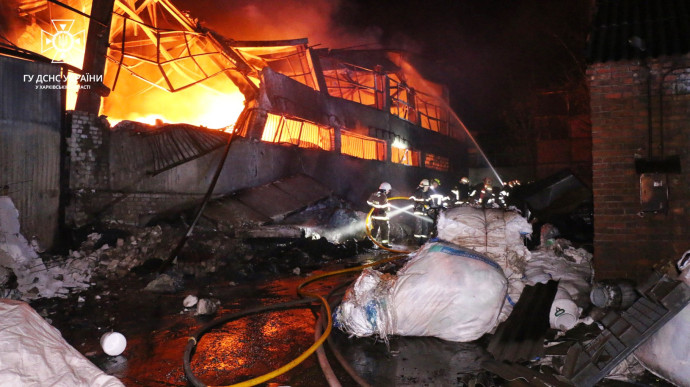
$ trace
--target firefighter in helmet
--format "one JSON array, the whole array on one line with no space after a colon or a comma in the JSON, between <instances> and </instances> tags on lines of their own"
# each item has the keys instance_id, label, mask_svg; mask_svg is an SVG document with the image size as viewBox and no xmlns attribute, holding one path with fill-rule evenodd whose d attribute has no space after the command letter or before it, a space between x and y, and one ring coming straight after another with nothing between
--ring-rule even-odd
<instances>
[{"instance_id":1,"label":"firefighter in helmet","mask_svg":"<svg viewBox=\"0 0 690 387\"><path fill-rule=\"evenodd\" d=\"M470 181L468 177L462 177L454 187L451 191L452 194L453 206L460 206L465 205L469 203L470 195Z\"/></svg>"},{"instance_id":2,"label":"firefighter in helmet","mask_svg":"<svg viewBox=\"0 0 690 387\"><path fill-rule=\"evenodd\" d=\"M481 183L476 185L473 189L471 196L474 204L487 208L493 207L495 200L495 196L491 178L485 177Z\"/></svg>"},{"instance_id":3,"label":"firefighter in helmet","mask_svg":"<svg viewBox=\"0 0 690 387\"><path fill-rule=\"evenodd\" d=\"M419 184L412 196L409 199L413 201L414 208L413 209L415 217L415 227L414 236L420 245L424 243L429 237L429 225L433 222L429 219L428 214L430 198L430 191L429 193L430 184L428 179L423 179Z\"/></svg>"},{"instance_id":4,"label":"firefighter in helmet","mask_svg":"<svg viewBox=\"0 0 690 387\"><path fill-rule=\"evenodd\" d=\"M379 187L378 190L370 195L366 203L373 208L371 216L371 236L378 241L385 247L392 247L389 238L390 234L389 215L390 205L388 198L392 188L390 184L386 182L382 182Z\"/></svg>"},{"instance_id":5,"label":"firefighter in helmet","mask_svg":"<svg viewBox=\"0 0 690 387\"><path fill-rule=\"evenodd\" d=\"M429 189L429 208L427 214L432 219L433 223L432 229L430 234L436 235L436 228L437 220L439 215L442 210L448 207L449 198L443 191L441 187L441 183L439 179L432 179L430 188Z\"/></svg>"}]
</instances>

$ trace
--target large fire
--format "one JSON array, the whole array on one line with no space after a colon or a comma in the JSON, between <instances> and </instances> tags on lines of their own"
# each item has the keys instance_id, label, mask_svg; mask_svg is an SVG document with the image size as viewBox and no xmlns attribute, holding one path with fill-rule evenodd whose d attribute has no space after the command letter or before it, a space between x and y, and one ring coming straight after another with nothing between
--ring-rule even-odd
<instances>
[{"instance_id":1,"label":"large fire","mask_svg":"<svg viewBox=\"0 0 690 387\"><path fill-rule=\"evenodd\" d=\"M116 0L112 22L108 60L103 80L105 85L112 89L110 94L102 99L100 114L106 115L112 126L122 120L134 120L154 124L162 122L175 123L186 123L217 129L232 127L244 107L245 97L234 83L224 73L230 65L220 57L219 50L194 31L193 22L166 0ZM61 4L45 1L12 0L4 7L3 18L9 22L0 29L6 40L20 48L44 55L56 62L62 62L81 69L84 58L84 47L89 25L88 15L91 10L91 0L62 0ZM79 89L79 73L66 72L66 110L74 109ZM170 31L180 31L174 37L179 40L166 45L164 38L160 38L161 31L170 35ZM125 47L117 46L125 34ZM158 58L158 63L150 64Z\"/></svg>"},{"instance_id":2,"label":"large fire","mask_svg":"<svg viewBox=\"0 0 690 387\"><path fill-rule=\"evenodd\" d=\"M163 122L168 123L184 123L207 127L213 129L224 129L233 125L244 107L244 95L231 82L210 80L205 81L213 86L199 85L175 92L165 91L150 85L131 75L121 73L114 91L108 97L103 99L101 114L106 115L111 126L123 120L129 120L142 122L153 125ZM106 80L113 70L111 66L107 66Z\"/></svg>"}]
</instances>

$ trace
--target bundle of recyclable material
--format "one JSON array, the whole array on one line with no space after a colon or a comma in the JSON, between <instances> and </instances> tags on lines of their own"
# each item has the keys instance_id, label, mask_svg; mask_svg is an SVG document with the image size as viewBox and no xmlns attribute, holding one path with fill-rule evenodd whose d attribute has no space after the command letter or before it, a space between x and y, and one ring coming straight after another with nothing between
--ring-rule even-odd
<instances>
[{"instance_id":1,"label":"bundle of recyclable material","mask_svg":"<svg viewBox=\"0 0 690 387\"><path fill-rule=\"evenodd\" d=\"M501 309L505 301L507 286L507 281L500 266L485 255L445 242L429 242L417 251L396 275L384 274L372 269L365 270L358 279L348 290L334 316L335 325L345 332L357 337L376 336L385 339L390 335L413 336L432 336L451 341L464 342L475 340L496 327Z\"/></svg>"},{"instance_id":2,"label":"bundle of recyclable material","mask_svg":"<svg viewBox=\"0 0 690 387\"><path fill-rule=\"evenodd\" d=\"M508 281L508 296L500 317L500 321L504 321L512 311L512 307L518 300L524 288L524 268L531 255L524 242L524 238L530 237L533 230L531 224L516 211L506 211L502 209L492 209L465 206L448 209L440 214L437 226L437 232L438 238L483 254L495 261L502 269Z\"/></svg>"}]
</instances>

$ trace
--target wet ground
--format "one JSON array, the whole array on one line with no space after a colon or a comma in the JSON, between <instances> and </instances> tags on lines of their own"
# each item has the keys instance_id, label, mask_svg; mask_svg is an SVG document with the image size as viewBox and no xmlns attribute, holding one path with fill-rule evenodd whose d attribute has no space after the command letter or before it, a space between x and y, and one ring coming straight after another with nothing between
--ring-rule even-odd
<instances>
[{"instance_id":1,"label":"wet ground","mask_svg":"<svg viewBox=\"0 0 690 387\"><path fill-rule=\"evenodd\" d=\"M218 317L253 308L298 300L297 287L313 275L357 266L387 257L387 252L367 248L350 257L316 262L292 250L297 257L291 261L275 260L258 260L251 273L241 275L227 266L213 273L178 276L180 291L160 294L142 290L158 273L141 268L118 280L102 279L85 292L65 299L43 299L31 303L33 307L50 320L68 342L106 372L116 376L127 386L189 386L183 367L183 353L190 336L199 329ZM486 342L456 343L433 338L393 337L388 343L370 338L350 338L334 329L330 342L351 368L367 383L374 386L412 386L527 385L519 381L507 382L482 371L480 363L491 356L485 350ZM191 362L194 375L208 385L229 385L268 373L295 359L314 343L315 309L304 308L255 314L226 324L207 333L199 342ZM313 354L293 369L261 385L323 386L328 384ZM101 334L113 330L123 333L129 341L123 355L112 357L103 354L99 344ZM355 272L315 281L305 289L326 296L333 290L340 291L359 274ZM195 309L183 307L183 299L189 294L220 300L220 309L212 316L195 315ZM326 353L335 373L344 387L358 385L337 361L330 348ZM668 385L652 377L641 383L605 382L600 385ZM380 269L395 271L396 262ZM306 264L298 270L294 265L295 259Z\"/></svg>"},{"instance_id":2,"label":"wet ground","mask_svg":"<svg viewBox=\"0 0 690 387\"><path fill-rule=\"evenodd\" d=\"M156 293L142 290L157 273L129 275L122 279L100 281L85 292L62 299L43 299L32 302L34 308L48 318L70 344L107 372L118 377L128 386L188 386L183 369L182 355L189 336L198 329L217 317L259 306L278 304L299 299L295 288L314 274L355 266L360 262L370 262L383 252L375 251L345 260L330 261L320 270L283 274L274 273L276 269L269 263L249 277L237 281L237 274L220 271L201 277L181 277L181 291L174 293ZM198 344L192 363L192 368L196 376L208 384L232 384L272 371L290 361L313 344L315 319L313 311L308 308L257 314L227 324L206 334ZM277 377L273 382L298 386L322 386L327 384L313 355L285 375ZM127 348L122 355L113 358L103 354L99 342L101 335L112 330L123 333L127 339ZM212 298L220 301L220 309L212 316L195 315L196 308L184 308L183 299L190 294L203 298ZM309 291L315 291L326 296L330 290L353 278L357 273L318 281L308 287ZM347 376L342 369L336 369L338 376L347 380ZM386 344L370 341L373 347Z\"/></svg>"}]
</instances>

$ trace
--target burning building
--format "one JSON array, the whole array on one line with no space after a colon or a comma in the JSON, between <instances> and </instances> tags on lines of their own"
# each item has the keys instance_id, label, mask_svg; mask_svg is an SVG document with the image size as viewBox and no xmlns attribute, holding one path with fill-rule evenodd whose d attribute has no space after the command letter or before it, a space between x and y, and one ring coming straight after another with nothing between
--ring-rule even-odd
<instances>
[{"instance_id":1,"label":"burning building","mask_svg":"<svg viewBox=\"0 0 690 387\"><path fill-rule=\"evenodd\" d=\"M363 203L367 193L384 179L405 195L423 178L437 177L450 183L468 172L469 132L449 108L447 89L424 79L410 63L410 58L405 52L386 50L341 50L310 47L307 39L272 41L235 41L203 27L167 0L141 1L17 1L2 11L6 20L3 67L19 66L14 76L54 74L39 83L20 80L27 93L23 98L4 88L9 113L48 93L55 106L44 129L51 134L51 148L63 150L27 162L11 151L23 135L14 125L3 125L3 140L7 147L6 182L21 212L27 235L35 235L42 245L51 246L60 223L75 228L97 220L139 225L162 213L194 206L214 182L214 198L297 174L308 175L349 200ZM36 120L29 111L16 116L8 115L9 121ZM44 136L37 136L38 145L25 150L30 154L46 148ZM38 215L50 215L51 222L30 221ZM59 87L43 90L55 79ZM31 168L17 167L26 162Z\"/></svg>"}]
</instances>

